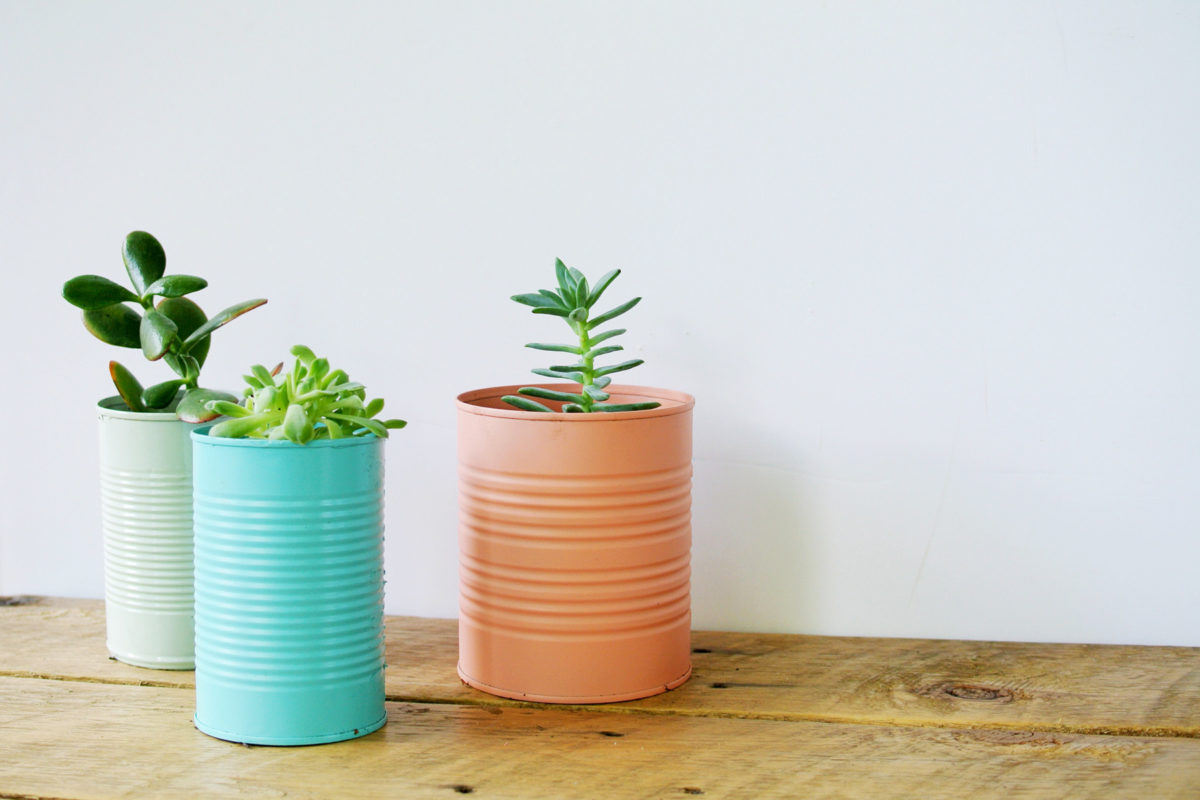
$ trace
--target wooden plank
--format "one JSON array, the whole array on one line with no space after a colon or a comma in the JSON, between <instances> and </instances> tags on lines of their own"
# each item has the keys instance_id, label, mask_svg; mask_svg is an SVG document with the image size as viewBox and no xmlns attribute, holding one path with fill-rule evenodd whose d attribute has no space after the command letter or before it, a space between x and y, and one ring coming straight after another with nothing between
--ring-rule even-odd
<instances>
[{"instance_id":1,"label":"wooden plank","mask_svg":"<svg viewBox=\"0 0 1200 800\"><path fill-rule=\"evenodd\" d=\"M983 727L1085 733L1200 737L1200 648L1066 645L797 636L765 634L694 632L694 678L678 690L637 702L592 707L610 713L649 713L930 726ZM35 605L0 608L0 674L182 687L193 687L193 673L144 670L110 661L103 646L103 607L96 601L81 606ZM455 674L456 630L454 621L390 616L387 621L387 688L389 699L505 706L514 704L463 686Z\"/></svg>"},{"instance_id":2,"label":"wooden plank","mask_svg":"<svg viewBox=\"0 0 1200 800\"><path fill-rule=\"evenodd\" d=\"M390 722L381 731L359 740L308 748L246 747L218 741L195 731L191 724L192 692L173 689L0 677L0 797L94 799L125 797L206 798L240 797L449 798L462 794L510 798L672 798L693 796L750 798L1027 798L1194 798L1200 785L1200 739L1146 738L654 715L615 715L586 710L389 703Z\"/></svg>"}]
</instances>

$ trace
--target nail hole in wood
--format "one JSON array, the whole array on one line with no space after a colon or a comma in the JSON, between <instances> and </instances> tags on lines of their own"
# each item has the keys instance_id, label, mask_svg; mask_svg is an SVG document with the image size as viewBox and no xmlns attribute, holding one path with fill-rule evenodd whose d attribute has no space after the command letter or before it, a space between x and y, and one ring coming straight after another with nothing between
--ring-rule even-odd
<instances>
[{"instance_id":1,"label":"nail hole in wood","mask_svg":"<svg viewBox=\"0 0 1200 800\"><path fill-rule=\"evenodd\" d=\"M695 787L683 787L682 791L684 794L693 795L701 795L705 793L702 789Z\"/></svg>"},{"instance_id":2,"label":"nail hole in wood","mask_svg":"<svg viewBox=\"0 0 1200 800\"><path fill-rule=\"evenodd\" d=\"M690 651L694 654L707 654L712 652L712 650L707 648L695 648Z\"/></svg>"},{"instance_id":3,"label":"nail hole in wood","mask_svg":"<svg viewBox=\"0 0 1200 800\"><path fill-rule=\"evenodd\" d=\"M722 682L717 682L710 684L710 687L716 689L724 689L729 688L729 684Z\"/></svg>"},{"instance_id":4,"label":"nail hole in wood","mask_svg":"<svg viewBox=\"0 0 1200 800\"><path fill-rule=\"evenodd\" d=\"M447 787L460 794L469 794L475 791L473 786L462 784L455 784Z\"/></svg>"},{"instance_id":5,"label":"nail hole in wood","mask_svg":"<svg viewBox=\"0 0 1200 800\"><path fill-rule=\"evenodd\" d=\"M598 733L602 736L616 738L623 737L625 734L619 732L609 731L601 731Z\"/></svg>"}]
</instances>

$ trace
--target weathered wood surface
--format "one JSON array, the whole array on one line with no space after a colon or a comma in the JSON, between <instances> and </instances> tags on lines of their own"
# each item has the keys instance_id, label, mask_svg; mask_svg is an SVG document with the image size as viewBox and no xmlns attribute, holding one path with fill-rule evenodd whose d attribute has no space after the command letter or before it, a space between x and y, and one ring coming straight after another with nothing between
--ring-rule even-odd
<instances>
[{"instance_id":1,"label":"weathered wood surface","mask_svg":"<svg viewBox=\"0 0 1200 800\"><path fill-rule=\"evenodd\" d=\"M694 677L678 690L637 702L592 707L604 713L669 714L918 726L973 727L1054 732L1200 737L1200 648L1067 645L796 636L695 631ZM103 610L99 601L38 601L0 608L0 675L193 688L193 673L138 669L108 659L105 648ZM456 629L454 621L390 616L387 622L387 693L391 700L512 707L513 703L462 686L455 673Z\"/></svg>"},{"instance_id":2,"label":"weathered wood surface","mask_svg":"<svg viewBox=\"0 0 1200 800\"><path fill-rule=\"evenodd\" d=\"M104 799L126 797L180 798L269 797L310 798L451 798L465 793L482 798L678 798L702 795L713 798L1029 798L1194 798L1200 783L1200 740L1183 737L1155 738L786 721L655 714L621 714L543 707L388 703L389 723L379 732L355 741L303 748L246 747L214 740L191 727L192 692L180 689L0 677L0 797Z\"/></svg>"}]
</instances>

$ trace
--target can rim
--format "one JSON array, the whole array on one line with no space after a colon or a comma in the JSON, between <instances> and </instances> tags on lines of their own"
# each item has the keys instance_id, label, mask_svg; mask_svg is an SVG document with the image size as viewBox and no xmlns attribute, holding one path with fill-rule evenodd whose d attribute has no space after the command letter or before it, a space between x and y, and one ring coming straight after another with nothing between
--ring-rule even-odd
<instances>
[{"instance_id":1,"label":"can rim","mask_svg":"<svg viewBox=\"0 0 1200 800\"><path fill-rule=\"evenodd\" d=\"M304 450L314 448L343 448L368 445L374 443L381 443L385 440L373 434L359 437L346 437L339 439L323 439L315 440L303 445L297 444L288 440L275 440L252 438L234 438L209 436L209 430L217 423L206 423L189 432L193 443L217 447L242 447Z\"/></svg>"},{"instance_id":2,"label":"can rim","mask_svg":"<svg viewBox=\"0 0 1200 800\"><path fill-rule=\"evenodd\" d=\"M610 394L631 395L637 397L660 401L662 405L654 409L608 413L529 412L507 406L501 407L490 407L479 403L500 401L501 396L515 394L522 387L534 387L557 390L570 390L571 383L527 383L478 389L460 393L455 400L460 412L478 415L534 422L562 422L599 424L677 415L691 412L696 402L692 395L674 390L636 385L613 384L604 390Z\"/></svg>"},{"instance_id":3,"label":"can rim","mask_svg":"<svg viewBox=\"0 0 1200 800\"><path fill-rule=\"evenodd\" d=\"M138 412L130 410L124 400L118 394L97 401L97 408L102 418L107 417L118 419L145 422L176 422L188 425L195 424L180 419L174 411L152 411Z\"/></svg>"}]
</instances>

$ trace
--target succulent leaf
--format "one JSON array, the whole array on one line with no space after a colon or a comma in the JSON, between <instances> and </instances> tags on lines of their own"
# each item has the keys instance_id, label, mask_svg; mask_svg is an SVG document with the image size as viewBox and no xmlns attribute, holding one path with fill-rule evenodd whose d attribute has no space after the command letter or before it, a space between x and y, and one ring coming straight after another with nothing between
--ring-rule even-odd
<instances>
[{"instance_id":1,"label":"succulent leaf","mask_svg":"<svg viewBox=\"0 0 1200 800\"><path fill-rule=\"evenodd\" d=\"M582 348L575 346L554 344L530 343L525 345L528 348L545 351L564 352L579 355L583 352Z\"/></svg>"},{"instance_id":2,"label":"succulent leaf","mask_svg":"<svg viewBox=\"0 0 1200 800\"><path fill-rule=\"evenodd\" d=\"M538 308L534 308L532 313L537 314L546 314L558 316L566 318L570 316L571 311L565 308L560 308L540 307Z\"/></svg>"},{"instance_id":3,"label":"succulent leaf","mask_svg":"<svg viewBox=\"0 0 1200 800\"><path fill-rule=\"evenodd\" d=\"M172 320L176 325L180 339L185 340L208 320L204 311L193 301L186 297L169 297L161 300L156 306L157 310ZM195 358L199 367L203 366L211 345L211 338L206 337L188 350L189 354Z\"/></svg>"},{"instance_id":4,"label":"succulent leaf","mask_svg":"<svg viewBox=\"0 0 1200 800\"><path fill-rule=\"evenodd\" d=\"M121 347L140 348L140 333L141 315L127 305L117 304L95 309L91 309L83 311L83 322L88 331L105 343Z\"/></svg>"},{"instance_id":5,"label":"succulent leaf","mask_svg":"<svg viewBox=\"0 0 1200 800\"><path fill-rule=\"evenodd\" d=\"M135 291L142 296L146 296L147 287L162 277L165 271L166 259L164 250L156 238L147 232L135 231L127 234L122 251L123 261Z\"/></svg>"},{"instance_id":6,"label":"succulent leaf","mask_svg":"<svg viewBox=\"0 0 1200 800\"><path fill-rule=\"evenodd\" d=\"M597 404L593 406L593 409L600 412L615 412L645 410L656 408L660 406L660 403L655 401L644 402L625 404Z\"/></svg>"},{"instance_id":7,"label":"succulent leaf","mask_svg":"<svg viewBox=\"0 0 1200 800\"><path fill-rule=\"evenodd\" d=\"M327 416L321 418L321 423L328 432L329 439L339 439L345 437L345 433L340 423Z\"/></svg>"},{"instance_id":8,"label":"succulent leaf","mask_svg":"<svg viewBox=\"0 0 1200 800\"><path fill-rule=\"evenodd\" d=\"M537 412L546 412L553 413L552 409L542 404L524 397L518 396L507 395L500 398L506 403L522 410Z\"/></svg>"},{"instance_id":9,"label":"succulent leaf","mask_svg":"<svg viewBox=\"0 0 1200 800\"><path fill-rule=\"evenodd\" d=\"M624 350L623 346L619 345L611 345L606 347L594 348L581 355L586 359L594 359L600 356Z\"/></svg>"},{"instance_id":10,"label":"succulent leaf","mask_svg":"<svg viewBox=\"0 0 1200 800\"><path fill-rule=\"evenodd\" d=\"M290 349L290 353L298 359L306 367L316 360L316 356L311 349L303 345L295 345Z\"/></svg>"},{"instance_id":11,"label":"succulent leaf","mask_svg":"<svg viewBox=\"0 0 1200 800\"><path fill-rule=\"evenodd\" d=\"M96 275L82 275L71 279L64 284L61 295L70 303L84 310L97 309L118 303L137 302L139 297L124 287L106 278Z\"/></svg>"},{"instance_id":12,"label":"succulent leaf","mask_svg":"<svg viewBox=\"0 0 1200 800\"><path fill-rule=\"evenodd\" d=\"M214 425L209 431L209 435L219 437L242 438L257 430L276 424L283 419L284 414L281 410L263 413L257 413L245 417L228 419Z\"/></svg>"},{"instance_id":13,"label":"succulent leaf","mask_svg":"<svg viewBox=\"0 0 1200 800\"><path fill-rule=\"evenodd\" d=\"M549 369L532 369L532 373L540 376L572 381L578 383L584 383L584 375L580 372L572 372L568 373Z\"/></svg>"},{"instance_id":14,"label":"succulent leaf","mask_svg":"<svg viewBox=\"0 0 1200 800\"><path fill-rule=\"evenodd\" d=\"M117 361L109 361L109 368L110 376L120 396L130 410L136 412L143 412L147 410L141 399L143 388L135 376L125 367Z\"/></svg>"},{"instance_id":15,"label":"succulent leaf","mask_svg":"<svg viewBox=\"0 0 1200 800\"><path fill-rule=\"evenodd\" d=\"M250 416L251 412L243 406L236 403L224 400L214 400L206 402L206 408L210 411L214 412L219 415L234 417L243 417Z\"/></svg>"},{"instance_id":16,"label":"succulent leaf","mask_svg":"<svg viewBox=\"0 0 1200 800\"><path fill-rule=\"evenodd\" d=\"M641 297L636 297L592 319L591 324L593 327L598 326L630 310L640 302Z\"/></svg>"},{"instance_id":17,"label":"succulent leaf","mask_svg":"<svg viewBox=\"0 0 1200 800\"><path fill-rule=\"evenodd\" d=\"M221 401L236 402L237 397L226 392L202 388L195 388L188 390L180 401L176 411L178 417L185 422L197 423L211 421L220 415L207 407L208 402Z\"/></svg>"},{"instance_id":18,"label":"succulent leaf","mask_svg":"<svg viewBox=\"0 0 1200 800\"><path fill-rule=\"evenodd\" d=\"M571 307L575 306L574 288L571 282L568 268L560 259L556 259L555 267L556 275L556 279L562 296Z\"/></svg>"},{"instance_id":19,"label":"succulent leaf","mask_svg":"<svg viewBox=\"0 0 1200 800\"><path fill-rule=\"evenodd\" d=\"M596 377L603 377L615 373L631 369L644 363L643 359L633 359L619 364L602 368L595 371Z\"/></svg>"},{"instance_id":20,"label":"succulent leaf","mask_svg":"<svg viewBox=\"0 0 1200 800\"><path fill-rule=\"evenodd\" d=\"M546 389L539 387L524 387L518 390L521 395L531 396L546 399L555 400L561 402L568 402L583 403L587 402L584 397L578 394Z\"/></svg>"},{"instance_id":21,"label":"succulent leaf","mask_svg":"<svg viewBox=\"0 0 1200 800\"><path fill-rule=\"evenodd\" d=\"M147 286L144 292L145 296L157 295L170 298L182 296L206 288L208 283L205 279L188 275L165 275Z\"/></svg>"},{"instance_id":22,"label":"succulent leaf","mask_svg":"<svg viewBox=\"0 0 1200 800\"><path fill-rule=\"evenodd\" d=\"M620 269L615 269L602 276L589 293L586 302L587 307L590 308L597 302L604 291L620 273Z\"/></svg>"},{"instance_id":23,"label":"succulent leaf","mask_svg":"<svg viewBox=\"0 0 1200 800\"><path fill-rule=\"evenodd\" d=\"M183 341L182 350L187 353L202 340L215 330L249 311L266 303L266 299L255 299L236 304L219 312L194 331Z\"/></svg>"},{"instance_id":24,"label":"succulent leaf","mask_svg":"<svg viewBox=\"0 0 1200 800\"><path fill-rule=\"evenodd\" d=\"M584 386L584 393L595 402L602 402L609 399L610 395L594 385Z\"/></svg>"},{"instance_id":25,"label":"succulent leaf","mask_svg":"<svg viewBox=\"0 0 1200 800\"><path fill-rule=\"evenodd\" d=\"M618 336L625 333L626 329L621 328L610 330L589 338L590 343L593 346L611 338Z\"/></svg>"},{"instance_id":26,"label":"succulent leaf","mask_svg":"<svg viewBox=\"0 0 1200 800\"><path fill-rule=\"evenodd\" d=\"M548 297L541 293L530 293L528 294L515 295L510 298L519 303L529 306L547 308L563 308L562 304L557 297Z\"/></svg>"},{"instance_id":27,"label":"succulent leaf","mask_svg":"<svg viewBox=\"0 0 1200 800\"><path fill-rule=\"evenodd\" d=\"M297 444L306 444L314 438L314 427L312 422L301 405L293 403L288 408L285 414L283 425L284 433L289 440Z\"/></svg>"},{"instance_id":28,"label":"succulent leaf","mask_svg":"<svg viewBox=\"0 0 1200 800\"><path fill-rule=\"evenodd\" d=\"M178 341L178 327L168 317L155 309L151 309L146 312L141 321L139 331L140 344L146 358L151 361L155 361L163 357L171 346Z\"/></svg>"},{"instance_id":29,"label":"succulent leaf","mask_svg":"<svg viewBox=\"0 0 1200 800\"><path fill-rule=\"evenodd\" d=\"M184 385L183 380L173 379L147 387L141 393L142 402L149 409L156 410L165 408L171 404L177 396L180 388Z\"/></svg>"},{"instance_id":30,"label":"succulent leaf","mask_svg":"<svg viewBox=\"0 0 1200 800\"><path fill-rule=\"evenodd\" d=\"M252 366L251 370L254 376L260 383L259 388L266 386L275 386L274 375L270 372L262 365L257 364Z\"/></svg>"}]
</instances>

